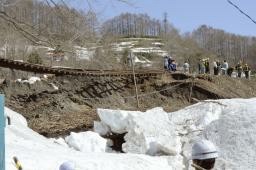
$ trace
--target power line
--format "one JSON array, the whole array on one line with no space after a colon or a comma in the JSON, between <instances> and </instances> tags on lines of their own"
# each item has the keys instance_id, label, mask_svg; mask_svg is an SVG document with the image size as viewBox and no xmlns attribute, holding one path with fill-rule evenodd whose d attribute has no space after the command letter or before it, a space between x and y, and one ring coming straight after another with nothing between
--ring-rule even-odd
<instances>
[{"instance_id":1,"label":"power line","mask_svg":"<svg viewBox=\"0 0 256 170\"><path fill-rule=\"evenodd\" d=\"M239 12L246 16L248 18L255 24L256 24L256 21L253 19L247 14L236 5L232 2L229 0L226 1L233 6L238 10L239 10Z\"/></svg>"}]
</instances>

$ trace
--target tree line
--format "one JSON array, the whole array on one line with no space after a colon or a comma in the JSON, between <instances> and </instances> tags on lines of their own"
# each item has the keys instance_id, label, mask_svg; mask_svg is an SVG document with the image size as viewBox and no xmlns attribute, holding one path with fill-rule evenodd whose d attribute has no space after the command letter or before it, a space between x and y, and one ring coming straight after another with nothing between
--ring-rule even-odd
<instances>
[{"instance_id":1,"label":"tree line","mask_svg":"<svg viewBox=\"0 0 256 170\"><path fill-rule=\"evenodd\" d=\"M91 10L85 11L78 10L56 0L46 0L42 1L34 0L0 0L0 47L5 48L5 55L10 57L20 55L24 56L29 45L42 45L54 48L58 45L67 50L75 45L85 46L90 42L100 42L109 48L111 43L111 37L152 37L161 38L166 46L162 47L170 53L185 59L192 59L200 57L205 57L201 55L214 55L217 59L221 60L225 59L234 64L241 60L250 64L256 68L255 58L256 52L256 37L242 36L234 34L228 33L222 30L203 25L192 32L184 35L180 34L178 30L169 23L167 19L167 12L163 16L163 20L156 19L152 18L146 14L140 14L124 13L110 19L101 24L99 23L97 14ZM110 55L111 50L104 50L108 51L108 55ZM5 6L2 2L6 2ZM0 48L1 55L3 55Z\"/></svg>"},{"instance_id":2,"label":"tree line","mask_svg":"<svg viewBox=\"0 0 256 170\"><path fill-rule=\"evenodd\" d=\"M124 13L109 20L102 24L102 35L112 35L122 37L162 37L166 44L165 47L167 51L171 54L183 56L184 60L193 57L197 58L204 57L208 57L201 55L215 56L214 58L221 61L225 60L229 61L233 65L241 61L245 63L250 63L252 67L256 67L255 59L256 51L256 37L244 36L234 34L226 32L220 29L216 29L205 25L200 26L199 28L190 33L183 35L179 33L179 31L170 24L163 19L162 21L155 19L151 18L146 14L138 14ZM168 29L166 29L166 25L168 25Z\"/></svg>"},{"instance_id":3,"label":"tree line","mask_svg":"<svg viewBox=\"0 0 256 170\"><path fill-rule=\"evenodd\" d=\"M191 33L191 37L196 41L200 48L202 48L215 54L221 59L225 59L233 63L234 64L238 63L240 61L252 64L254 67L256 66L254 60L255 62L256 49L255 51L256 43L256 37L242 36L225 32L225 31L219 29L215 29L211 27L204 25L203 25Z\"/></svg>"},{"instance_id":4,"label":"tree line","mask_svg":"<svg viewBox=\"0 0 256 170\"><path fill-rule=\"evenodd\" d=\"M159 37L164 34L167 30L165 29L172 29L172 26L164 20L162 21L152 18L146 14L140 14L124 13L111 19L103 23L102 28L102 33L103 35L108 34L110 34L123 37ZM168 26L167 28L165 27Z\"/></svg>"},{"instance_id":5,"label":"tree line","mask_svg":"<svg viewBox=\"0 0 256 170\"><path fill-rule=\"evenodd\" d=\"M63 43L63 42L70 43L74 42L78 44L83 44L85 40L94 40L98 26L97 18L96 14L92 11L88 11L86 12L72 8L62 3L56 3L55 1L51 0L40 1L36 0L27 0L17 1L11 0L5 5L1 3L0 20L0 31L2 35L0 39L4 42L11 41L12 39L10 31L17 32L24 37L33 44L52 46Z\"/></svg>"}]
</instances>

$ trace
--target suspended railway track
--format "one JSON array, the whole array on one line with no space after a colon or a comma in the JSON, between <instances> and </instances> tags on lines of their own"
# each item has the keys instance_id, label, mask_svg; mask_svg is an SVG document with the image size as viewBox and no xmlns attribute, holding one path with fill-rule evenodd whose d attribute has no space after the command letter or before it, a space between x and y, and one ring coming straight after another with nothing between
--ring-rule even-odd
<instances>
[{"instance_id":1,"label":"suspended railway track","mask_svg":"<svg viewBox=\"0 0 256 170\"><path fill-rule=\"evenodd\" d=\"M50 67L42 65L28 63L26 62L17 61L3 58L0 58L0 67L24 71L37 73L44 74L53 74L57 76L67 75L82 76L87 76L98 77L102 76L102 77L106 76L113 77L129 77L133 76L133 74L132 70L101 70L83 69L79 69L63 67ZM164 73L164 70L157 70L142 69L138 70L135 70L135 75L138 77L155 77Z\"/></svg>"}]
</instances>

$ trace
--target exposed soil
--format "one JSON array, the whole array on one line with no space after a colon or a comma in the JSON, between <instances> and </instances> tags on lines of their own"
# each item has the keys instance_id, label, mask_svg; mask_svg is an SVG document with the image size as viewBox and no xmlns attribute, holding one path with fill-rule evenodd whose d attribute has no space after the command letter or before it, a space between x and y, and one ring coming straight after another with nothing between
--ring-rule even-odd
<instances>
[{"instance_id":1,"label":"exposed soil","mask_svg":"<svg viewBox=\"0 0 256 170\"><path fill-rule=\"evenodd\" d=\"M96 112L96 108L125 109L130 110L144 110L161 106L167 111L174 111L199 101L207 99L234 98L240 97L245 98L256 97L256 80L236 79L225 76L198 76L197 78L179 73L171 74L168 73L156 79L150 78L138 80L139 104L139 109L137 107L134 84L131 79L116 77L99 77L95 78L67 76L59 77L52 77L41 81L31 85L27 83L20 83L13 81L14 77L6 76L2 76L5 80L0 81L0 91L4 93L6 97L6 106L22 114L27 120L30 127L34 130L45 136L50 137L64 136L68 134L72 131L78 132L92 129L94 120L98 120ZM57 90L53 88L53 84L59 88ZM15 78L19 78L17 73Z\"/></svg>"}]
</instances>

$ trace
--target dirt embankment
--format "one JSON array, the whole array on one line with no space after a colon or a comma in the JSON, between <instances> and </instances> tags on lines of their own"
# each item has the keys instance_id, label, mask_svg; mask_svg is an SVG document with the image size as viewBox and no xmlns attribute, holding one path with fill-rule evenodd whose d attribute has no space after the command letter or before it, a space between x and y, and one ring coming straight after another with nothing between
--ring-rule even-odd
<instances>
[{"instance_id":1,"label":"dirt embankment","mask_svg":"<svg viewBox=\"0 0 256 170\"><path fill-rule=\"evenodd\" d=\"M22 114L27 118L30 127L41 134L50 137L54 137L69 134L70 131L82 131L91 129L93 126L93 121L98 119L95 108L127 109L132 110L138 110L135 94L134 85L132 79L116 77L99 77L95 78L66 76L64 77L53 77L49 79L44 79L34 84L22 83L11 81L7 79L1 85L0 89L6 96L6 105L12 109ZM256 80L235 79L224 76L202 76L195 78L182 74L177 73L172 75L168 74L162 76L157 79L148 78L139 80L138 84L139 102L140 110L144 110L160 106L169 111L174 111L201 100L209 99L230 98L238 98L236 97L248 98L256 96Z\"/></svg>"}]
</instances>

